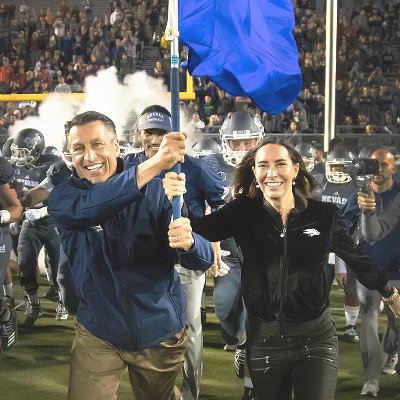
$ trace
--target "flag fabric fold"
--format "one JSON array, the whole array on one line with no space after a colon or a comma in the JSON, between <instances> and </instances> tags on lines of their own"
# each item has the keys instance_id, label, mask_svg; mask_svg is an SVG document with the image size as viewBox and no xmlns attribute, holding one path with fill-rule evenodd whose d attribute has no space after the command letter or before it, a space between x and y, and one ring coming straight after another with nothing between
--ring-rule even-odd
<instances>
[{"instance_id":1,"label":"flag fabric fold","mask_svg":"<svg viewBox=\"0 0 400 400\"><path fill-rule=\"evenodd\" d=\"M180 40L189 46L189 56L188 69L192 76L208 77L220 87L232 95L250 97L261 110L274 114L284 111L293 101L301 89L301 73L298 62L298 50L293 36L294 20L292 0L179 0L179 24Z\"/></svg>"}]
</instances>

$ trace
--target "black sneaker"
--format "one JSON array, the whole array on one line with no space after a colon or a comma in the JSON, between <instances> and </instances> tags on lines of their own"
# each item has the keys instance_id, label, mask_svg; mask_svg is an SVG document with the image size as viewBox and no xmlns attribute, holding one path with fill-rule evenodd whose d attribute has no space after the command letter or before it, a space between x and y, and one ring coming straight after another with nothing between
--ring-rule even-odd
<instances>
[{"instance_id":1,"label":"black sneaker","mask_svg":"<svg viewBox=\"0 0 400 400\"><path fill-rule=\"evenodd\" d=\"M255 396L254 390L253 388L245 387L244 389L244 393L242 399L243 400L257 400Z\"/></svg>"},{"instance_id":2,"label":"black sneaker","mask_svg":"<svg viewBox=\"0 0 400 400\"><path fill-rule=\"evenodd\" d=\"M15 308L15 301L13 297L6 295L5 294L4 299L5 303L10 307L8 308Z\"/></svg>"},{"instance_id":3,"label":"black sneaker","mask_svg":"<svg viewBox=\"0 0 400 400\"><path fill-rule=\"evenodd\" d=\"M25 319L21 326L25 327L29 327L33 326L37 319L41 314L41 308L40 303L36 304L32 303L28 300L27 304L26 305L25 315Z\"/></svg>"},{"instance_id":4,"label":"black sneaker","mask_svg":"<svg viewBox=\"0 0 400 400\"><path fill-rule=\"evenodd\" d=\"M15 345L17 337L17 318L15 310L12 308L10 308L10 317L9 321L3 324L2 328L1 347L4 351L8 351L9 350Z\"/></svg>"},{"instance_id":5,"label":"black sneaker","mask_svg":"<svg viewBox=\"0 0 400 400\"><path fill-rule=\"evenodd\" d=\"M238 345L235 351L234 360L235 372L238 377L238 378L243 379L244 377L244 370L246 354L245 345L240 345L239 347Z\"/></svg>"},{"instance_id":6,"label":"black sneaker","mask_svg":"<svg viewBox=\"0 0 400 400\"><path fill-rule=\"evenodd\" d=\"M50 301L59 302L59 294L58 289L54 286L49 286L47 291L44 296L44 298Z\"/></svg>"}]
</instances>

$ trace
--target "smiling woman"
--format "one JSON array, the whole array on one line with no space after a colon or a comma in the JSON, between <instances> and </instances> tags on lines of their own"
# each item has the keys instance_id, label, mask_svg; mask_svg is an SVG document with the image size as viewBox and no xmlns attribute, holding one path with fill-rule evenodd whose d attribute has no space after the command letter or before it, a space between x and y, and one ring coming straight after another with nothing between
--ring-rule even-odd
<instances>
[{"instance_id":1,"label":"smiling woman","mask_svg":"<svg viewBox=\"0 0 400 400\"><path fill-rule=\"evenodd\" d=\"M248 314L246 350L247 360L257 400L290 400L294 390L295 398L313 398L317 400L334 400L338 369L338 356L337 337L329 308L323 268L330 251L334 252L348 264L360 282L368 288L377 290L385 297L389 297L394 291L383 274L374 268L352 237L348 234L339 209L333 204L325 203L309 198L315 182L307 170L300 154L288 144L275 138L268 138L259 143L256 148L245 155L239 166L234 183L235 198L219 210L202 218L193 218L192 229L211 241L218 241L233 237L241 250L242 256L241 288ZM165 180L164 185L166 193L173 185Z\"/></svg>"}]
</instances>

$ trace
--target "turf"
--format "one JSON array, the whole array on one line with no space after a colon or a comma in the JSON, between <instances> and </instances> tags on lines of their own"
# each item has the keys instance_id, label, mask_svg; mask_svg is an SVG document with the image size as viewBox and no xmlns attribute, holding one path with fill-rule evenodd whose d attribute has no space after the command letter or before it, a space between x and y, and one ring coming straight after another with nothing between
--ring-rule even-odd
<instances>
[{"instance_id":1,"label":"turf","mask_svg":"<svg viewBox=\"0 0 400 400\"><path fill-rule=\"evenodd\" d=\"M15 400L57 400L66 399L69 363L69 353L74 333L72 316L66 321L55 321L55 309L58 304L41 299L43 313L32 329L20 329L17 345L10 351L3 353L0 368L0 399ZM241 399L242 391L242 381L235 376L233 368L233 353L224 352L218 324L212 309L211 298L212 283L209 278L206 299L208 307L207 320L204 330L204 368L200 399L231 400ZM340 367L339 380L336 395L337 400L362 399L360 392L363 381L359 345L340 341ZM391 400L400 399L399 380L397 376L383 376L381 380L381 388L378 399ZM338 331L339 338L344 328L343 305L343 292L335 285L331 295L331 304ZM117 398L124 400L132 399L129 384L125 373ZM17 282L15 282L16 299L22 299L23 294ZM23 321L23 311L18 311L18 320ZM46 289L44 284L39 292L42 296ZM381 328L384 328L384 316L381 317Z\"/></svg>"}]
</instances>

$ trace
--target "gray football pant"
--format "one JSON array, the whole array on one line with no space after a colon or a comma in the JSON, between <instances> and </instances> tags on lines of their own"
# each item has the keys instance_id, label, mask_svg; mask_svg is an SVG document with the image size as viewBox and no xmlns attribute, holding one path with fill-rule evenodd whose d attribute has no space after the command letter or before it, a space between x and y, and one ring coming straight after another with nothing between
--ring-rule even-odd
<instances>
[{"instance_id":1,"label":"gray football pant","mask_svg":"<svg viewBox=\"0 0 400 400\"><path fill-rule=\"evenodd\" d=\"M194 271L188 270L180 266L176 267L181 279L183 289L185 293L187 302L187 350L185 354L183 373L183 379L181 393L182 400L197 400L199 395L203 363L203 340L201 318L201 307L202 295L205 282L205 274Z\"/></svg>"},{"instance_id":2,"label":"gray football pant","mask_svg":"<svg viewBox=\"0 0 400 400\"><path fill-rule=\"evenodd\" d=\"M378 319L380 314L380 305L382 297L378 291L368 289L357 281L357 291L360 304L360 315L361 319L360 336L360 346L361 354L364 370L364 375L366 379L372 379L380 380L382 365L382 346L379 339L378 333L379 323ZM392 313L388 308L388 326L382 340L384 351L388 353L398 352L400 320L394 318ZM390 280L389 284L399 288L400 280Z\"/></svg>"}]
</instances>

